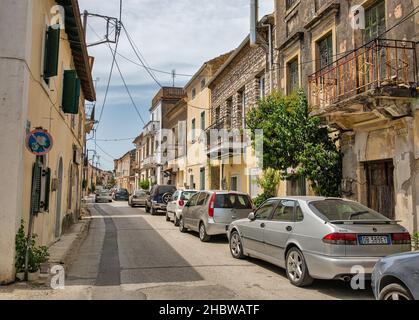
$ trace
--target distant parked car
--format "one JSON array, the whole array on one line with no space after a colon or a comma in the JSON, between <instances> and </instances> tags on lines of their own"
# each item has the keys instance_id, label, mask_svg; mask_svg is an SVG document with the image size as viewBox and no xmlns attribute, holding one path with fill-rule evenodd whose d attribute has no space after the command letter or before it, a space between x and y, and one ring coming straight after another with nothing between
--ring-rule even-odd
<instances>
[{"instance_id":1,"label":"distant parked car","mask_svg":"<svg viewBox=\"0 0 419 320\"><path fill-rule=\"evenodd\" d=\"M149 192L145 190L136 190L129 198L128 203L131 207L138 206L146 206L147 200L147 199Z\"/></svg>"},{"instance_id":2,"label":"distant parked car","mask_svg":"<svg viewBox=\"0 0 419 320\"><path fill-rule=\"evenodd\" d=\"M158 210L165 211L167 204L171 201L173 193L176 191L176 187L172 185L154 185L151 190L150 194L147 198L146 208L146 212L151 212L151 215L155 215Z\"/></svg>"},{"instance_id":3,"label":"distant parked car","mask_svg":"<svg viewBox=\"0 0 419 320\"><path fill-rule=\"evenodd\" d=\"M188 229L199 232L199 239L204 242L209 241L212 235L226 234L229 224L238 219L244 218L254 209L250 198L248 194L232 191L202 191L192 196L183 209L179 219L179 230L185 233Z\"/></svg>"},{"instance_id":4,"label":"distant parked car","mask_svg":"<svg viewBox=\"0 0 419 320\"><path fill-rule=\"evenodd\" d=\"M112 202L112 194L110 190L102 189L97 191L96 190L95 197L95 201L96 203L103 202Z\"/></svg>"},{"instance_id":5,"label":"distant parked car","mask_svg":"<svg viewBox=\"0 0 419 320\"><path fill-rule=\"evenodd\" d=\"M419 300L419 251L411 252L388 256L378 261L372 274L372 286L375 297L378 300Z\"/></svg>"},{"instance_id":6,"label":"distant parked car","mask_svg":"<svg viewBox=\"0 0 419 320\"><path fill-rule=\"evenodd\" d=\"M113 200L118 201L128 201L129 199L129 193L127 189L118 189L113 195Z\"/></svg>"},{"instance_id":7,"label":"distant parked car","mask_svg":"<svg viewBox=\"0 0 419 320\"><path fill-rule=\"evenodd\" d=\"M166 221L173 221L176 227L177 225L178 227L180 216L185 204L187 203L192 196L198 192L199 191L193 190L178 190L173 194L172 198L172 202L171 200L167 205L166 212Z\"/></svg>"},{"instance_id":8,"label":"distant parked car","mask_svg":"<svg viewBox=\"0 0 419 320\"><path fill-rule=\"evenodd\" d=\"M286 197L269 199L247 218L233 222L230 227L228 233L231 254L236 258L242 258L250 256L265 260L286 269L287 277L294 286L306 286L312 283L313 279L339 279L349 281L356 271L351 268L358 265L364 267L366 279L371 275L374 265L380 258L391 254L405 252L411 250L410 236L406 229L375 211L356 202L337 198L311 197Z\"/></svg>"}]
</instances>

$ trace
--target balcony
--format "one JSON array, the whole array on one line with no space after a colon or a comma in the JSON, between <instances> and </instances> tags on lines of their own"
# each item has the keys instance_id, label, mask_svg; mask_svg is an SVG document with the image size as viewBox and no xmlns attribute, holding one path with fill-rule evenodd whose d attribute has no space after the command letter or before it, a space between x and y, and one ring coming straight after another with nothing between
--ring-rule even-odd
<instances>
[{"instance_id":1,"label":"balcony","mask_svg":"<svg viewBox=\"0 0 419 320\"><path fill-rule=\"evenodd\" d=\"M158 121L151 121L144 127L143 132L144 136L150 135L154 135L160 128L160 122Z\"/></svg>"},{"instance_id":2,"label":"balcony","mask_svg":"<svg viewBox=\"0 0 419 320\"><path fill-rule=\"evenodd\" d=\"M209 127L206 130L206 140L207 144L206 148L207 156L213 158L218 158L231 155L238 154L243 154L243 149L244 135L241 129L231 129L231 117L224 117L219 119Z\"/></svg>"},{"instance_id":3,"label":"balcony","mask_svg":"<svg viewBox=\"0 0 419 320\"><path fill-rule=\"evenodd\" d=\"M415 46L414 42L408 41L381 39L377 39L371 42L339 59L317 72L308 77L310 106L311 104L312 114L323 114L330 110L340 110L347 104L362 103L369 97L395 97L411 97L418 80L417 62Z\"/></svg>"},{"instance_id":4,"label":"balcony","mask_svg":"<svg viewBox=\"0 0 419 320\"><path fill-rule=\"evenodd\" d=\"M143 164L144 168L156 167L157 165L156 156L154 155L152 155L147 157L143 160Z\"/></svg>"}]
</instances>

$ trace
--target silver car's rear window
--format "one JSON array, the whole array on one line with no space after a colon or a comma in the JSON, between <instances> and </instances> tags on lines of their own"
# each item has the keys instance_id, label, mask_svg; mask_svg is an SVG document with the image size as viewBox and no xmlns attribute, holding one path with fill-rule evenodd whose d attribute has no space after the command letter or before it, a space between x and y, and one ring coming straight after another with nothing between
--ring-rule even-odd
<instances>
[{"instance_id":1,"label":"silver car's rear window","mask_svg":"<svg viewBox=\"0 0 419 320\"><path fill-rule=\"evenodd\" d=\"M314 212L318 213L330 221L337 221L341 220L345 221L350 220L378 220L389 221L389 219L377 212L363 205L356 202L348 201L337 199L327 199L325 200L313 201L308 204Z\"/></svg>"},{"instance_id":2,"label":"silver car's rear window","mask_svg":"<svg viewBox=\"0 0 419 320\"><path fill-rule=\"evenodd\" d=\"M252 209L252 205L250 200L248 196L239 194L218 194L216 195L215 204L214 208L235 209Z\"/></svg>"},{"instance_id":3,"label":"silver car's rear window","mask_svg":"<svg viewBox=\"0 0 419 320\"><path fill-rule=\"evenodd\" d=\"M197 193L197 191L184 191L181 194L181 196L180 200L189 200L193 195Z\"/></svg>"}]
</instances>

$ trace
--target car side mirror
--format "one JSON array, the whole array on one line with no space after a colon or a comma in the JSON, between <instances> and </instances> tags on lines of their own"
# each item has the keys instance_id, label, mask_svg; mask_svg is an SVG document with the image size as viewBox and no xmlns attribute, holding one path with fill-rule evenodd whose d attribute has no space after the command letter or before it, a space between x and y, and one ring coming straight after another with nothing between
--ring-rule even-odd
<instances>
[{"instance_id":1,"label":"car side mirror","mask_svg":"<svg viewBox=\"0 0 419 320\"><path fill-rule=\"evenodd\" d=\"M186 202L184 206L187 207L189 207L189 202Z\"/></svg>"},{"instance_id":2,"label":"car side mirror","mask_svg":"<svg viewBox=\"0 0 419 320\"><path fill-rule=\"evenodd\" d=\"M248 218L249 220L253 221L257 218L256 217L254 212L250 212L252 213L249 213Z\"/></svg>"}]
</instances>

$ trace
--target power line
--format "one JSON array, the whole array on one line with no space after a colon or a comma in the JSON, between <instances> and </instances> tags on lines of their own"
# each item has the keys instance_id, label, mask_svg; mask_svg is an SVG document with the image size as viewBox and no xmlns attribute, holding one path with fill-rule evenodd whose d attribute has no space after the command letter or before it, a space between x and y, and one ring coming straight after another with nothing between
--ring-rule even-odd
<instances>
[{"instance_id":1,"label":"power line","mask_svg":"<svg viewBox=\"0 0 419 320\"><path fill-rule=\"evenodd\" d=\"M153 74L146 66L146 65L142 59L141 59L140 55L137 51L133 41L130 36L124 25L122 23L122 27L132 48L135 54L139 60L141 64L145 67L145 69L147 72L149 74L159 87L163 87Z\"/></svg>"}]
</instances>

